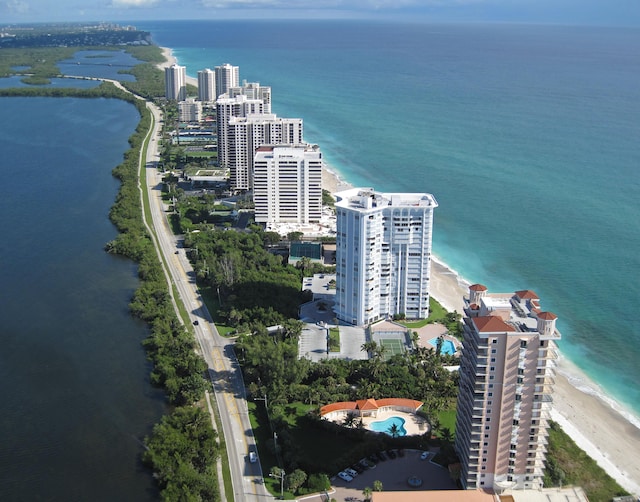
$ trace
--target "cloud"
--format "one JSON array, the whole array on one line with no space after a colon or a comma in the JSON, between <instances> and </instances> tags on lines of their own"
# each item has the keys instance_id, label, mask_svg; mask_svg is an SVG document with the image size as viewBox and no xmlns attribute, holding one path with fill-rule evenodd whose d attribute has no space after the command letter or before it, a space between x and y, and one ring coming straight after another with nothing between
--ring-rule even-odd
<instances>
[{"instance_id":1,"label":"cloud","mask_svg":"<svg viewBox=\"0 0 640 502\"><path fill-rule=\"evenodd\" d=\"M9 0L4 3L5 9L9 12L15 14L25 14L29 12L29 4L21 0Z\"/></svg>"},{"instance_id":2,"label":"cloud","mask_svg":"<svg viewBox=\"0 0 640 502\"><path fill-rule=\"evenodd\" d=\"M159 0L112 0L111 4L113 8L114 7L122 8L123 7L127 8L128 7L147 7L155 5Z\"/></svg>"}]
</instances>

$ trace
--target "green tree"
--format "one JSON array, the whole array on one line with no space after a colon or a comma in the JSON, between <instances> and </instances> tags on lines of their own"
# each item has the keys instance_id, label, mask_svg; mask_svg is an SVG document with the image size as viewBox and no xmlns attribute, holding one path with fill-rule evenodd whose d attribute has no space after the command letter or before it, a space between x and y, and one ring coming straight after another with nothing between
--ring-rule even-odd
<instances>
[{"instance_id":1,"label":"green tree","mask_svg":"<svg viewBox=\"0 0 640 502\"><path fill-rule=\"evenodd\" d=\"M299 469L295 469L294 471L286 476L286 481L287 489L295 494L299 488L304 484L307 479L307 474L303 471Z\"/></svg>"},{"instance_id":2,"label":"green tree","mask_svg":"<svg viewBox=\"0 0 640 502\"><path fill-rule=\"evenodd\" d=\"M379 492L383 491L383 483L379 480L375 480L373 483L373 490L377 492Z\"/></svg>"},{"instance_id":3,"label":"green tree","mask_svg":"<svg viewBox=\"0 0 640 502\"><path fill-rule=\"evenodd\" d=\"M365 487L362 492L364 497L366 501L370 501L371 499L372 491L371 487Z\"/></svg>"}]
</instances>

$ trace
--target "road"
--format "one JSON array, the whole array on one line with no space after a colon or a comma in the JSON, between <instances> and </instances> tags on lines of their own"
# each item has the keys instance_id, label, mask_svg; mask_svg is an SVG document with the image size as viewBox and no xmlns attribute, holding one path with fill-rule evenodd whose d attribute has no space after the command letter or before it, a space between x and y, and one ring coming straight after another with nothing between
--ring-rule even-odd
<instances>
[{"instance_id":1,"label":"road","mask_svg":"<svg viewBox=\"0 0 640 502\"><path fill-rule=\"evenodd\" d=\"M233 485L233 498L236 502L273 500L275 498L265 489L260 463L250 463L248 457L250 449L255 449L255 441L249 419L244 387L240 368L233 352L232 342L220 336L204 303L197 290L194 271L180 243L180 239L172 233L167 217L167 208L161 198L161 176L157 170L161 124L161 110L148 101L147 105L154 117L146 160L146 186L149 196L152 220L157 242L157 247L167 265L167 271L180 296L176 301L182 301L188 311L191 322L198 321L197 325L192 325L203 356L208 366L222 425L222 433L225 438Z\"/></svg>"}]
</instances>

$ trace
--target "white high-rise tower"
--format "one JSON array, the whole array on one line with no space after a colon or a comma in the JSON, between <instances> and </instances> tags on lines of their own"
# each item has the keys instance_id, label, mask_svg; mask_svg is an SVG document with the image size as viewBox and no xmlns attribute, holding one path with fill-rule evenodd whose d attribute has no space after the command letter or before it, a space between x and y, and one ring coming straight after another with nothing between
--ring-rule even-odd
<instances>
[{"instance_id":1,"label":"white high-rise tower","mask_svg":"<svg viewBox=\"0 0 640 502\"><path fill-rule=\"evenodd\" d=\"M165 97L170 100L182 101L186 99L186 67L173 64L173 65L165 69Z\"/></svg>"},{"instance_id":2,"label":"white high-rise tower","mask_svg":"<svg viewBox=\"0 0 640 502\"><path fill-rule=\"evenodd\" d=\"M255 206L255 221L261 223L285 223L306 224L320 221L322 213L322 155L317 145L264 145L257 148L254 160L253 191L253 198Z\"/></svg>"},{"instance_id":3,"label":"white high-rise tower","mask_svg":"<svg viewBox=\"0 0 640 502\"><path fill-rule=\"evenodd\" d=\"M226 94L231 87L237 87L239 84L239 66L233 66L227 63L227 64L216 66L215 69L216 91L218 95Z\"/></svg>"},{"instance_id":4,"label":"white high-rise tower","mask_svg":"<svg viewBox=\"0 0 640 502\"><path fill-rule=\"evenodd\" d=\"M402 314L409 319L427 318L429 313L429 285L431 258L433 211L438 205L434 197L426 193L377 193L373 189L354 188L336 194L337 230L336 255L336 298L334 308L337 318L351 324L361 325Z\"/></svg>"},{"instance_id":5,"label":"white high-rise tower","mask_svg":"<svg viewBox=\"0 0 640 502\"><path fill-rule=\"evenodd\" d=\"M198 72L198 99L202 102L215 102L217 98L215 78L215 72L212 70L207 68Z\"/></svg>"}]
</instances>

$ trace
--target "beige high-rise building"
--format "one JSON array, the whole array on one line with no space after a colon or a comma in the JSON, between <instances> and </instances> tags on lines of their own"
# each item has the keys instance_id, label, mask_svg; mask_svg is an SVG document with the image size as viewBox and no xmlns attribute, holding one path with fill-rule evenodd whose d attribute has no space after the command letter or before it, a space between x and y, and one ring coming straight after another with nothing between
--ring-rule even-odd
<instances>
[{"instance_id":1,"label":"beige high-rise building","mask_svg":"<svg viewBox=\"0 0 640 502\"><path fill-rule=\"evenodd\" d=\"M464 339L460 367L460 381L458 399L455 447L461 462L461 483L466 489L489 488L499 491L505 489L536 489L542 486L542 481L547 440L548 414L554 382L554 371L557 348L554 342L562 337L556 328L556 315L541 310L538 297L533 291L524 290L506 294L489 294L485 285L475 284L469 287L469 298L465 298Z\"/></svg>"}]
</instances>

